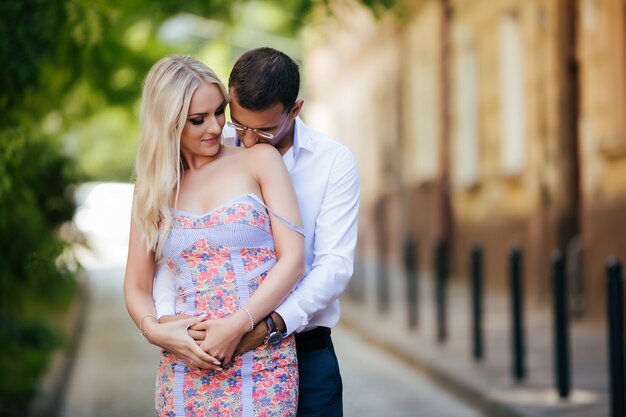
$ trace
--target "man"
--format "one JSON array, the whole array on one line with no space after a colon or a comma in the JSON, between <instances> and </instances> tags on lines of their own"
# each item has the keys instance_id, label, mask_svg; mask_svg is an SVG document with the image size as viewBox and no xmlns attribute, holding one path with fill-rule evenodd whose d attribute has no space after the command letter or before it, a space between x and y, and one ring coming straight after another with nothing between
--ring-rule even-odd
<instances>
[{"instance_id":1,"label":"man","mask_svg":"<svg viewBox=\"0 0 626 417\"><path fill-rule=\"evenodd\" d=\"M296 192L305 232L306 273L292 293L271 315L265 326L258 326L241 341L236 353L245 352L265 342L274 330L269 328L273 323L284 337L295 332L300 378L298 416L342 416L342 381L329 330L339 322L340 310L338 298L345 288L353 272L354 253L357 237L357 224L359 201L359 178L355 159L347 148L306 126L298 117L305 101L298 98L300 79L298 65L282 52L269 48L257 48L241 56L234 66L229 78L231 126L236 132L236 138L243 146L250 147L258 143L270 143L282 154Z\"/></svg>"}]
</instances>

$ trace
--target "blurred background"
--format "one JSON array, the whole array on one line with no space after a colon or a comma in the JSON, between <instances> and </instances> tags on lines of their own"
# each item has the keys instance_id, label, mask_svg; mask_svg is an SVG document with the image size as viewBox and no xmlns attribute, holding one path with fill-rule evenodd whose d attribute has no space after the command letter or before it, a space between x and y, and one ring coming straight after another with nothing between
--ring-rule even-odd
<instances>
[{"instance_id":1,"label":"blurred background","mask_svg":"<svg viewBox=\"0 0 626 417\"><path fill-rule=\"evenodd\" d=\"M157 353L140 342L124 309L120 291L126 251L133 163L139 134L138 109L141 81L152 64L169 53L188 53L210 65L225 82L236 59L247 49L268 45L286 52L301 65L304 121L348 146L357 157L361 176L362 198L355 274L343 298L338 351L373 348L413 366L398 368L403 376L362 375L363 363L346 360L346 398L353 388L379 390L380 386L362 385L369 379L405 386L409 368L425 371L438 386L488 415L602 415L624 409L623 334L607 331L618 312L607 316L608 293L622 295L620 263L626 253L626 83L626 2L622 0L190 0L183 2L131 0L24 0L0 3L0 239L4 253L0 275L0 415L144 415L137 409L102 412L120 392L135 393L150 405L152 375L115 386L92 387L93 398L78 389L96 373L112 372L112 362L141 375L130 363L150 370ZM415 391L388 390L389 415L472 415L468 410L426 411L416 398L429 391L417 382ZM347 400L346 415L383 415L361 395L359 402ZM621 283L607 290L607 275ZM126 330L115 340L112 327ZM614 327L623 332L623 319Z\"/></svg>"}]
</instances>

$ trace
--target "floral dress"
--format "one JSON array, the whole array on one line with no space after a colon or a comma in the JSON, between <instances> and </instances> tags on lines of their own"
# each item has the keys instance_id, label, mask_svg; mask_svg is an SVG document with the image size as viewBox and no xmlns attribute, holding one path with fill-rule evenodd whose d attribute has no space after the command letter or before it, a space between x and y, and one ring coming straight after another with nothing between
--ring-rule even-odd
<instances>
[{"instance_id":1,"label":"floral dress","mask_svg":"<svg viewBox=\"0 0 626 417\"><path fill-rule=\"evenodd\" d=\"M266 206L255 194L249 194L229 201L203 215L196 215L172 209L173 225L163 249L163 256L176 278L176 314L196 315L204 313L211 319L218 319L233 313L248 300L276 262L276 257L269 216ZM298 372L294 338L290 336L284 339L279 347L273 348L264 343L254 350L233 358L232 362L221 371L191 370L174 355L163 350L157 375L155 404L157 416L295 416L297 405ZM289 226L302 233L301 229L285 221Z\"/></svg>"}]
</instances>

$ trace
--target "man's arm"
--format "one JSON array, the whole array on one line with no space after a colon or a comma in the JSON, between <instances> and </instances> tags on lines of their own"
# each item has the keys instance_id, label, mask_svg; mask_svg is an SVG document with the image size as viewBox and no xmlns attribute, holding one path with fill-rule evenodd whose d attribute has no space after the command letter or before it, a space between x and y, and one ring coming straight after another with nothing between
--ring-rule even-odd
<instances>
[{"instance_id":1,"label":"man's arm","mask_svg":"<svg viewBox=\"0 0 626 417\"><path fill-rule=\"evenodd\" d=\"M314 315L339 297L344 290L352 275L357 233L358 212L360 195L358 170L353 155L346 149L341 150L333 164L320 212L316 220L314 252L314 258L311 270L276 310L272 315L278 329L286 335L302 330ZM267 328L264 324L255 327L253 331L246 334L234 354L242 354L262 344L267 333ZM203 333L191 330L190 334L197 340L201 340Z\"/></svg>"},{"instance_id":2,"label":"man's arm","mask_svg":"<svg viewBox=\"0 0 626 417\"><path fill-rule=\"evenodd\" d=\"M256 326L254 328L251 332L246 333L235 350L234 356L239 355L256 348L263 343L269 331L269 330L264 320L263 322ZM286 329L285 324L280 315L276 312L272 312L271 315L278 330L284 333ZM190 333L194 339L199 340L204 334L204 332L200 333L190 329Z\"/></svg>"},{"instance_id":3,"label":"man's arm","mask_svg":"<svg viewBox=\"0 0 626 417\"><path fill-rule=\"evenodd\" d=\"M358 171L354 157L348 150L342 148L342 152L338 154L333 164L320 211L316 221L315 232L314 255L311 270L285 300L276 310L286 324L286 334L304 329L314 315L339 297L346 287L353 273L355 248L357 239L357 225L360 193Z\"/></svg>"},{"instance_id":4,"label":"man's arm","mask_svg":"<svg viewBox=\"0 0 626 417\"><path fill-rule=\"evenodd\" d=\"M161 262L157 265L153 288L153 297L157 314L156 315L158 319L164 316L174 316L175 314L176 286L175 277L166 262Z\"/></svg>"}]
</instances>

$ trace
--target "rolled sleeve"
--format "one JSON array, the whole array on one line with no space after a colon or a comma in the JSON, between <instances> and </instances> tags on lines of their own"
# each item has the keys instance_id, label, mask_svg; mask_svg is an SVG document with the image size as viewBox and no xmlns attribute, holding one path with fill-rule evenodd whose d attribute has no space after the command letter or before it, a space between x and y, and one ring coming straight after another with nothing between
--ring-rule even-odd
<instances>
[{"instance_id":1,"label":"rolled sleeve","mask_svg":"<svg viewBox=\"0 0 626 417\"><path fill-rule=\"evenodd\" d=\"M157 267L157 271L154 279L153 288L153 297L158 319L165 315L175 315L176 293L176 289L175 276L165 262L160 262Z\"/></svg>"}]
</instances>

